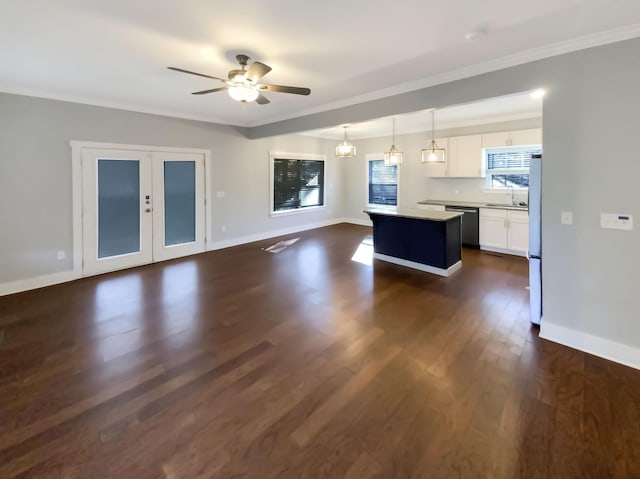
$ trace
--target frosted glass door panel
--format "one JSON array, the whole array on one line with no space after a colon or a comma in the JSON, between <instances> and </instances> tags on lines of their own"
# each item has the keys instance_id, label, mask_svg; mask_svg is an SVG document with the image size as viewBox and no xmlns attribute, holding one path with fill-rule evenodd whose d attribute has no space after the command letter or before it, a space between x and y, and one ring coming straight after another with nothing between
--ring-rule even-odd
<instances>
[{"instance_id":1,"label":"frosted glass door panel","mask_svg":"<svg viewBox=\"0 0 640 479\"><path fill-rule=\"evenodd\" d=\"M153 241L154 261L166 260L199 253L205 251L205 197L204 155L199 153L179 152L175 153L160 152L152 154L153 170L153 187L154 195L153 220L154 230Z\"/></svg>"},{"instance_id":2,"label":"frosted glass door panel","mask_svg":"<svg viewBox=\"0 0 640 479\"><path fill-rule=\"evenodd\" d=\"M140 161L134 160L98 159L97 173L98 231L98 258L106 258L125 254L136 253L140 251L140 200L141 196L140 187Z\"/></svg>"},{"instance_id":3,"label":"frosted glass door panel","mask_svg":"<svg viewBox=\"0 0 640 479\"><path fill-rule=\"evenodd\" d=\"M191 161L164 161L164 208L165 246L170 246L196 242L196 163Z\"/></svg>"},{"instance_id":4,"label":"frosted glass door panel","mask_svg":"<svg viewBox=\"0 0 640 479\"><path fill-rule=\"evenodd\" d=\"M153 220L151 159L149 152L92 148L82 148L82 262L84 275L97 274L146 264L152 261L153 248L152 235Z\"/></svg>"}]
</instances>

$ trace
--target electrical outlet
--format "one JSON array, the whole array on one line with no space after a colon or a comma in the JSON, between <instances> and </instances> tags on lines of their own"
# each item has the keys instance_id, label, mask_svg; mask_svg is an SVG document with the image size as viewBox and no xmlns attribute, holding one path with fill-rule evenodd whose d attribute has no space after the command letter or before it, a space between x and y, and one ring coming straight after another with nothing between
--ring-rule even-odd
<instances>
[{"instance_id":1,"label":"electrical outlet","mask_svg":"<svg viewBox=\"0 0 640 479\"><path fill-rule=\"evenodd\" d=\"M60 250L58 251L57 252L57 260L61 260L65 259L65 251L61 250Z\"/></svg>"},{"instance_id":2,"label":"electrical outlet","mask_svg":"<svg viewBox=\"0 0 640 479\"><path fill-rule=\"evenodd\" d=\"M222 225L221 227L221 231L222 233L226 233L226 225Z\"/></svg>"},{"instance_id":3,"label":"electrical outlet","mask_svg":"<svg viewBox=\"0 0 640 479\"><path fill-rule=\"evenodd\" d=\"M561 224L568 225L572 225L573 223L573 217L572 212L564 211L562 212L561 213Z\"/></svg>"},{"instance_id":4,"label":"electrical outlet","mask_svg":"<svg viewBox=\"0 0 640 479\"><path fill-rule=\"evenodd\" d=\"M217 191L216 193L216 197L219 198L224 198L226 196L226 192L224 191Z\"/></svg>"}]
</instances>

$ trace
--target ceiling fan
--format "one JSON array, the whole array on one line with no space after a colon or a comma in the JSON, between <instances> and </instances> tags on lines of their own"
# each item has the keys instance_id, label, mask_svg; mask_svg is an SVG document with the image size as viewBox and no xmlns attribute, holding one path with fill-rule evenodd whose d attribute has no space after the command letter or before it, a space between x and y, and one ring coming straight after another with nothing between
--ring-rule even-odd
<instances>
[{"instance_id":1,"label":"ceiling fan","mask_svg":"<svg viewBox=\"0 0 640 479\"><path fill-rule=\"evenodd\" d=\"M235 57L240 65L240 69L234 69L229 71L227 80L217 77L187 70L175 67L168 67L168 69L180 72L217 80L223 83L225 86L191 93L194 95L202 95L222 91L226 91L234 100L242 102L250 102L255 101L262 106L271 102L261 93L265 91L287 93L301 95L309 95L311 91L307 88L265 84L258 83L262 78L273 69L265 64L257 61L253 63L247 68L247 63L250 58L246 55L240 54Z\"/></svg>"}]
</instances>

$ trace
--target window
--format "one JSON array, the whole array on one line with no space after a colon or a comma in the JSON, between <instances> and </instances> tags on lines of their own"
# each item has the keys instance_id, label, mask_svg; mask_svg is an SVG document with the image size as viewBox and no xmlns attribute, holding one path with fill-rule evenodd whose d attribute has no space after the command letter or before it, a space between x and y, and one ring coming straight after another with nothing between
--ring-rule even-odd
<instances>
[{"instance_id":1,"label":"window","mask_svg":"<svg viewBox=\"0 0 640 479\"><path fill-rule=\"evenodd\" d=\"M398 182L398 165L385 165L383 159L368 160L368 204L372 205L389 206L397 206Z\"/></svg>"},{"instance_id":2,"label":"window","mask_svg":"<svg viewBox=\"0 0 640 479\"><path fill-rule=\"evenodd\" d=\"M519 148L502 148L486 149L487 181L489 188L497 189L510 188L518 188L527 189L529 185L529 171L530 159L533 154L539 154L542 152L540 148Z\"/></svg>"},{"instance_id":3,"label":"window","mask_svg":"<svg viewBox=\"0 0 640 479\"><path fill-rule=\"evenodd\" d=\"M271 154L272 191L271 200L271 214L281 214L307 210L324 206L324 190L325 164L324 157L307 155Z\"/></svg>"}]
</instances>

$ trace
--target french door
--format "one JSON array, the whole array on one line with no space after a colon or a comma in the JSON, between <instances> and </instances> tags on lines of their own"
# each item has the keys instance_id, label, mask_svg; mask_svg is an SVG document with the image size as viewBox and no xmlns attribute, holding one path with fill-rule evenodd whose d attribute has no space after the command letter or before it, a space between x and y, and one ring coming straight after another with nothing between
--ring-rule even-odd
<instances>
[{"instance_id":1,"label":"french door","mask_svg":"<svg viewBox=\"0 0 640 479\"><path fill-rule=\"evenodd\" d=\"M101 273L202 252L205 250L205 222L204 155L191 153L156 153L141 151L90 149L82 149L82 219L83 241L83 274L88 275Z\"/></svg>"}]
</instances>

